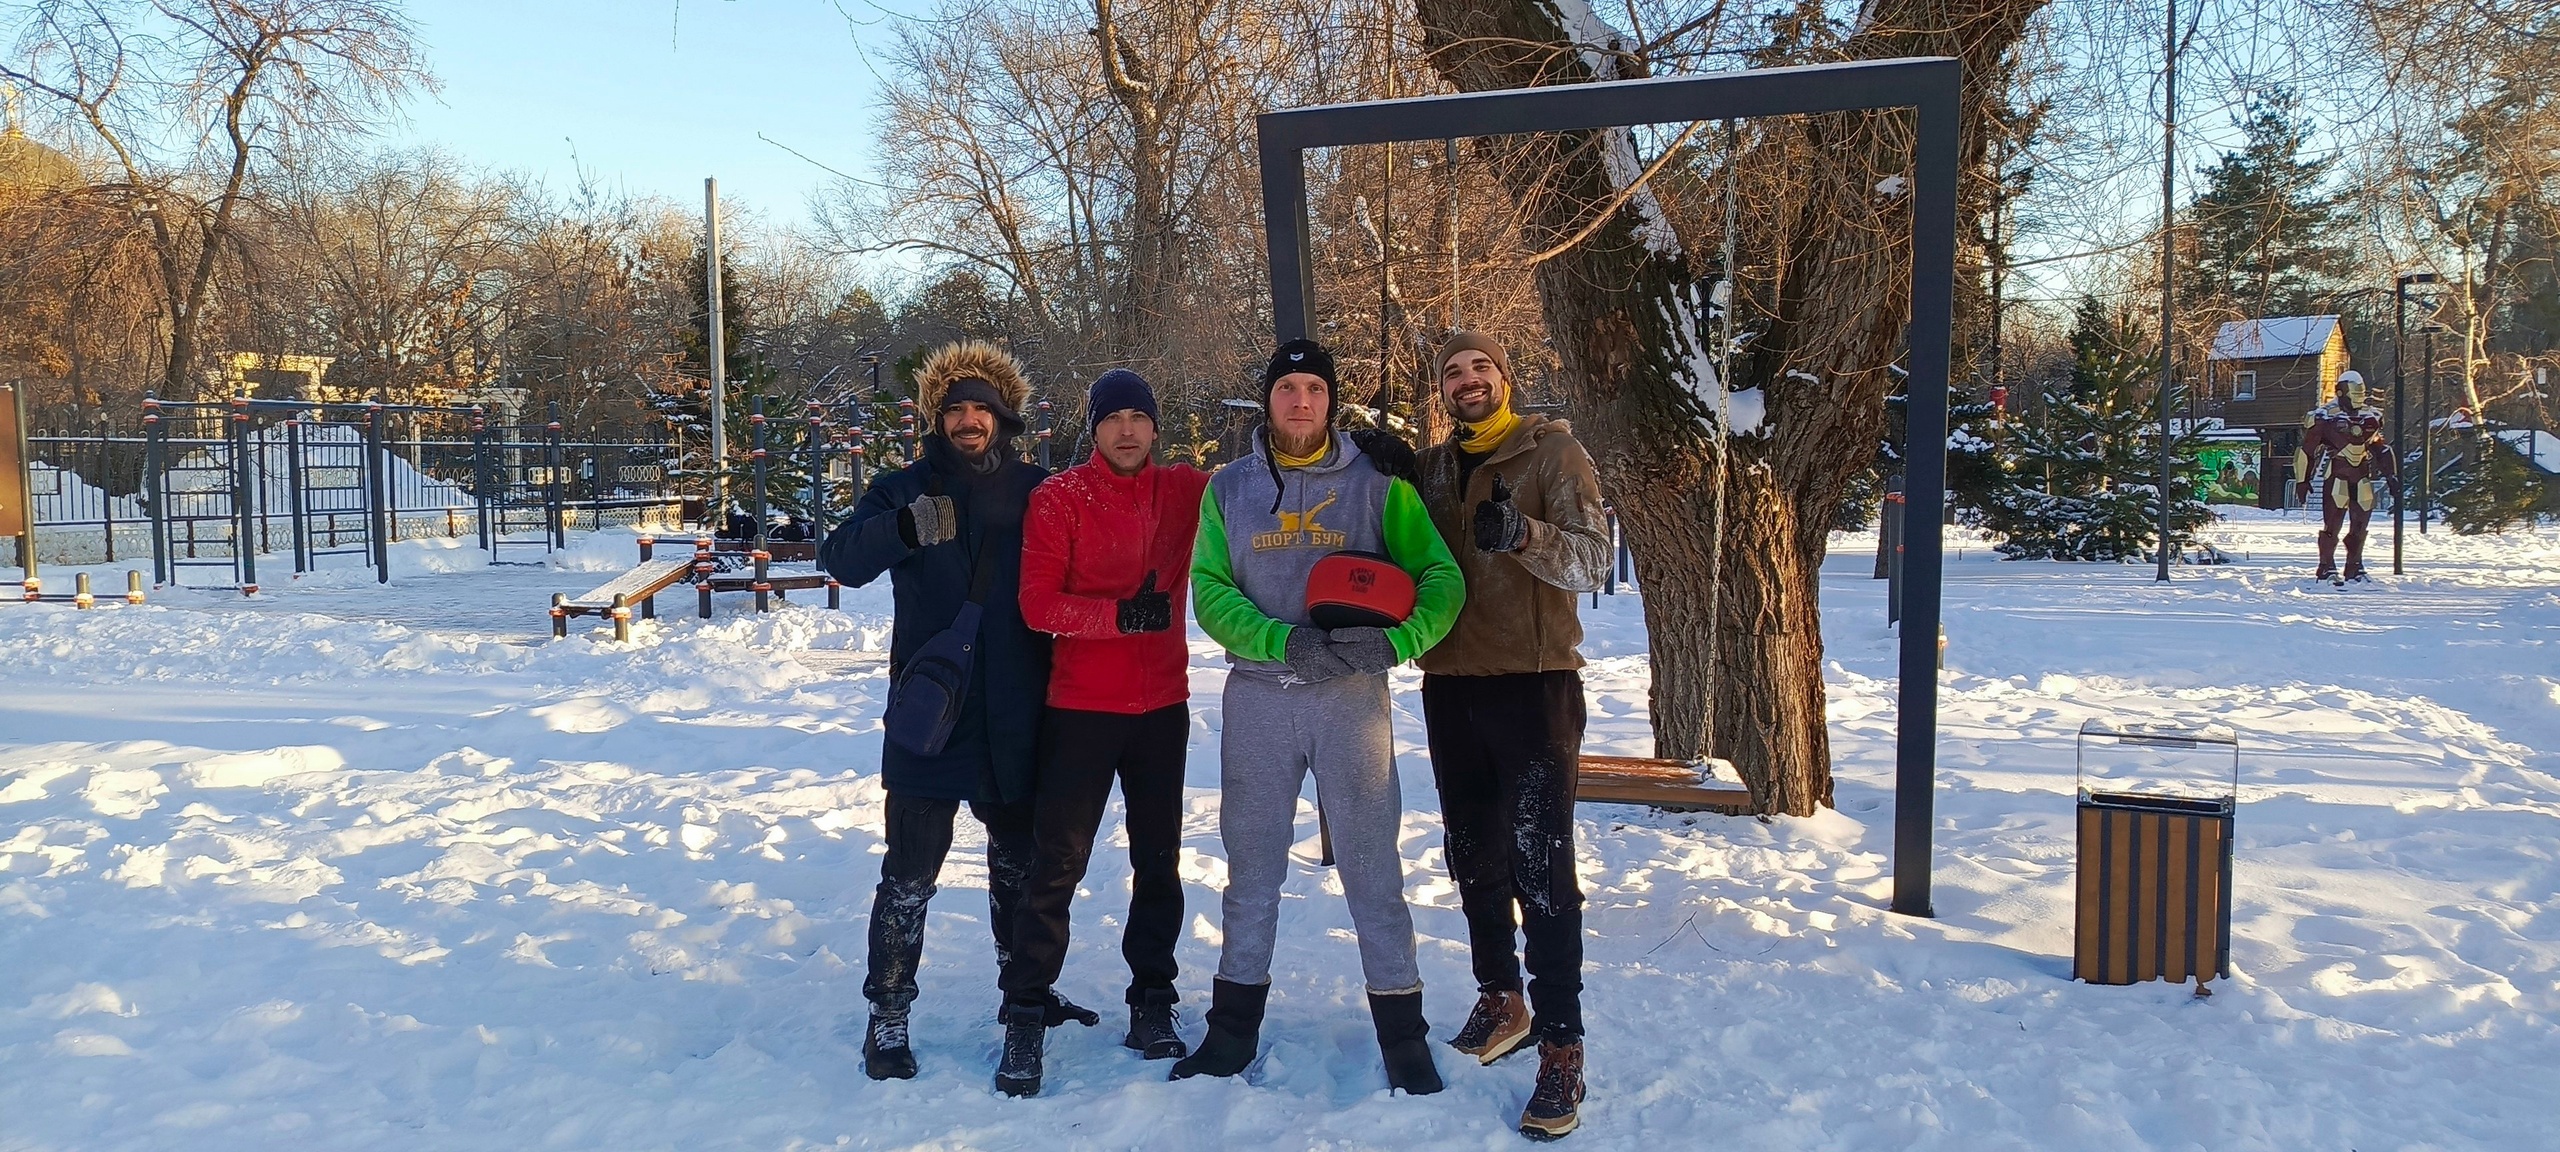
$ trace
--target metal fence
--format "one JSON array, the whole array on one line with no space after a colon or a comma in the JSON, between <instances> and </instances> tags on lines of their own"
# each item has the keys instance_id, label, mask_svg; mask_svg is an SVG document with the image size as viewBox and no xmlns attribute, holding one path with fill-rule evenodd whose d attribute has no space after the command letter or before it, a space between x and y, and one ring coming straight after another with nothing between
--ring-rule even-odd
<instances>
[{"instance_id":1,"label":"metal fence","mask_svg":"<svg viewBox=\"0 0 2560 1152\"><path fill-rule=\"evenodd\" d=\"M38 561L84 565L151 558L155 581L255 589L259 567L289 563L296 574L329 568L366 568L388 581L391 543L422 537L470 538L496 562L541 562L575 530L638 523L719 527L731 518L707 499L715 479L699 461L688 471L681 440L610 441L573 438L554 405L544 421L516 424L493 423L481 409L239 398L221 401L145 401L138 428L42 433L29 437ZM869 447L860 429L831 425L822 406L767 420L760 398L751 408L750 450L724 476L737 513L761 525L785 510L830 522L849 508L867 479ZM885 442L875 446L902 460L913 450Z\"/></svg>"},{"instance_id":2,"label":"metal fence","mask_svg":"<svg viewBox=\"0 0 2560 1152\"><path fill-rule=\"evenodd\" d=\"M556 549L572 526L675 520L684 512L684 475L665 441L601 442L569 439L556 424L537 425L532 436L489 426L478 411L237 399L229 402L146 402L140 435L120 430L29 437L39 561L70 564L152 559L155 581L255 588L260 557L288 558L295 574L330 567L365 567L388 580L388 544L409 538L469 538L493 552L504 544ZM390 435L395 416L413 429L433 423L467 430L463 438Z\"/></svg>"}]
</instances>

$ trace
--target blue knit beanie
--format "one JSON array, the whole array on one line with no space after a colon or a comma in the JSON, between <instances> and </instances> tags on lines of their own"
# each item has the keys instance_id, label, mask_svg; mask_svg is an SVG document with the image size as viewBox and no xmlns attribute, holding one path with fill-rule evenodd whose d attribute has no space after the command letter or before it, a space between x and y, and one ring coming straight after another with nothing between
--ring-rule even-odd
<instances>
[{"instance_id":1,"label":"blue knit beanie","mask_svg":"<svg viewBox=\"0 0 2560 1152\"><path fill-rule=\"evenodd\" d=\"M1135 409L1147 415L1152 422L1161 423L1157 402L1151 387L1141 375L1128 369L1113 369L1101 375L1092 385L1089 396L1088 425L1096 428L1102 419L1122 410Z\"/></svg>"}]
</instances>

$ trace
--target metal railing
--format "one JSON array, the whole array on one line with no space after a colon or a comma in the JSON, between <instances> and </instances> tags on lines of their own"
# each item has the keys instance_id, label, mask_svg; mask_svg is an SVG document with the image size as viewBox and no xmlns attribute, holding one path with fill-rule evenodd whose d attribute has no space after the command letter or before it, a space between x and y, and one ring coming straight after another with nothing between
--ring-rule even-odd
<instances>
[{"instance_id":1,"label":"metal railing","mask_svg":"<svg viewBox=\"0 0 2560 1152\"><path fill-rule=\"evenodd\" d=\"M482 409L239 398L222 401L145 401L139 429L30 435L31 507L41 560L54 563L110 563L151 554L156 585L178 583L186 573L215 574L221 585L255 590L261 557L288 558L296 574L352 562L389 580L389 544L420 537L470 538L494 558L529 548L556 551L574 529L633 523L718 523L722 511L708 507L708 471L685 468L679 440L572 440L554 405L542 423L493 425ZM764 524L771 493L829 523L858 497L869 467L862 433L830 426L820 405L796 419L753 419L752 449L739 461L756 479L747 511Z\"/></svg>"}]
</instances>

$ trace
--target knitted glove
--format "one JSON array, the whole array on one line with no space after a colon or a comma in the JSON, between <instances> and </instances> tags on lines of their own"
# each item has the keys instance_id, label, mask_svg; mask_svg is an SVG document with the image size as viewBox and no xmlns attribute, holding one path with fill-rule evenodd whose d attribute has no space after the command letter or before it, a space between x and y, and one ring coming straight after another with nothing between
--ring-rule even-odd
<instances>
[{"instance_id":1,"label":"knitted glove","mask_svg":"<svg viewBox=\"0 0 2560 1152\"><path fill-rule=\"evenodd\" d=\"M1518 550L1527 542L1527 520L1518 510L1506 481L1498 474L1493 477L1492 498L1478 503L1473 513L1473 535L1476 548L1486 552L1509 552Z\"/></svg>"},{"instance_id":2,"label":"knitted glove","mask_svg":"<svg viewBox=\"0 0 2560 1152\"><path fill-rule=\"evenodd\" d=\"M1382 429L1358 429L1348 433L1351 441L1380 473L1419 484L1415 450L1402 439Z\"/></svg>"},{"instance_id":3,"label":"knitted glove","mask_svg":"<svg viewBox=\"0 0 2560 1152\"><path fill-rule=\"evenodd\" d=\"M1285 641L1284 662L1292 675L1301 682L1316 683L1351 673L1351 669L1332 651L1325 631L1308 626L1292 627Z\"/></svg>"},{"instance_id":4,"label":"knitted glove","mask_svg":"<svg viewBox=\"0 0 2560 1152\"><path fill-rule=\"evenodd\" d=\"M1329 633L1326 649L1354 674L1369 675L1386 672L1399 662L1399 657L1390 639L1383 630L1372 627L1336 628Z\"/></svg>"},{"instance_id":5,"label":"knitted glove","mask_svg":"<svg viewBox=\"0 0 2560 1152\"><path fill-rule=\"evenodd\" d=\"M1119 630L1124 634L1151 633L1170 629L1172 622L1171 592L1156 590L1157 574L1152 571L1147 574L1141 588L1134 595L1117 601L1117 622Z\"/></svg>"},{"instance_id":6,"label":"knitted glove","mask_svg":"<svg viewBox=\"0 0 2560 1152\"><path fill-rule=\"evenodd\" d=\"M902 539L912 548L930 547L949 541L957 534L956 516L950 497L924 494L899 511L899 528Z\"/></svg>"}]
</instances>

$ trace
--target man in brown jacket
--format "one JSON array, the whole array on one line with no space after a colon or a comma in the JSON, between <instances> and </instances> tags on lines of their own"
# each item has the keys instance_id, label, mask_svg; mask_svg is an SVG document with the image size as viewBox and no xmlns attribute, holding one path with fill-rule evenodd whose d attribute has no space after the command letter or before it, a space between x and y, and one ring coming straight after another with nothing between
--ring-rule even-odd
<instances>
[{"instance_id":1,"label":"man in brown jacket","mask_svg":"<svg viewBox=\"0 0 2560 1152\"><path fill-rule=\"evenodd\" d=\"M1458 423L1454 437L1418 453L1422 500L1463 572L1469 596L1449 634L1420 659L1426 728L1446 829L1446 855L1466 916L1480 999L1452 1046L1489 1064L1521 1046L1536 1028L1542 1068L1519 1127L1532 1137L1555 1138L1574 1130L1582 1097L1581 896L1575 871L1573 804L1585 715L1576 593L1597 588L1612 557L1591 460L1563 421L1513 412L1509 363L1500 345L1485 334L1460 330L1447 340L1436 357L1440 399ZM1515 929L1525 935L1529 998L1524 1003Z\"/></svg>"}]
</instances>

